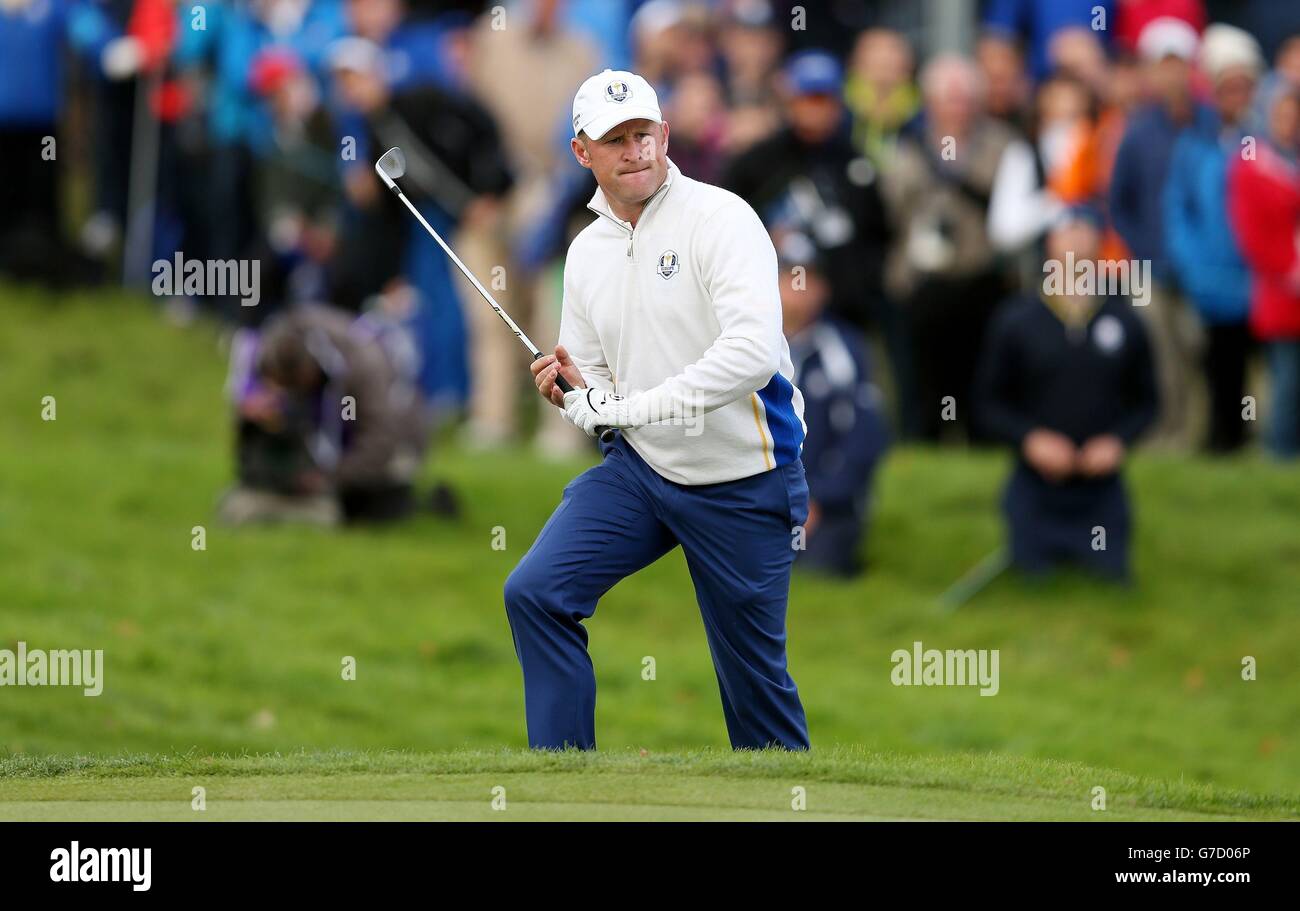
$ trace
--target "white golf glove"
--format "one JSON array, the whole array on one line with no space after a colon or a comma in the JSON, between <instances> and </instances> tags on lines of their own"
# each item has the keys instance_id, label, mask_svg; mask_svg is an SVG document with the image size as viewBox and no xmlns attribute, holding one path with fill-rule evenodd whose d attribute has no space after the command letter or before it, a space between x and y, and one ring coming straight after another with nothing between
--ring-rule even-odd
<instances>
[{"instance_id":1,"label":"white golf glove","mask_svg":"<svg viewBox=\"0 0 1300 911\"><path fill-rule=\"evenodd\" d=\"M564 395L564 418L591 436L595 436L599 427L607 427L616 429L640 426L633 418L630 400L620 395L588 387L575 389Z\"/></svg>"}]
</instances>

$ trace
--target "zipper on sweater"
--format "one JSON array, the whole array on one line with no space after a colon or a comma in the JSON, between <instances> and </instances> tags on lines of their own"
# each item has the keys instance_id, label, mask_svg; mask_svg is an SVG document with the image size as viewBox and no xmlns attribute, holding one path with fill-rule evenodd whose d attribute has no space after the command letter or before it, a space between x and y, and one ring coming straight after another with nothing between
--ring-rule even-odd
<instances>
[{"instance_id":1,"label":"zipper on sweater","mask_svg":"<svg viewBox=\"0 0 1300 911\"><path fill-rule=\"evenodd\" d=\"M666 179L651 197L647 201L640 218L640 223L644 223L645 218L651 210L665 194L669 186L669 181ZM636 228L634 225L629 233L627 255L630 262L633 257L633 244Z\"/></svg>"},{"instance_id":2,"label":"zipper on sweater","mask_svg":"<svg viewBox=\"0 0 1300 911\"><path fill-rule=\"evenodd\" d=\"M587 208L599 215L608 218L628 233L628 237L626 257L629 263L633 262L634 247L633 246L635 227L630 227L624 222L610 214L588 203ZM641 218L645 218L645 214L658 199L663 196L669 185L667 178L647 202Z\"/></svg>"},{"instance_id":3,"label":"zipper on sweater","mask_svg":"<svg viewBox=\"0 0 1300 911\"><path fill-rule=\"evenodd\" d=\"M609 214L589 205L588 208L597 214L608 219L617 225L621 230L626 231L628 235L626 255L629 262L632 262L633 252L633 244L634 228L630 228L627 224Z\"/></svg>"}]
</instances>

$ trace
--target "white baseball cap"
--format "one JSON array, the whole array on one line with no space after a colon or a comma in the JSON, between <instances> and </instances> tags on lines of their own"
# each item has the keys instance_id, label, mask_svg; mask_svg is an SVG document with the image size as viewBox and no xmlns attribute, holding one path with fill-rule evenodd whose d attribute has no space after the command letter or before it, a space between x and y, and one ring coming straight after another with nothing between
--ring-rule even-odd
<instances>
[{"instance_id":1,"label":"white baseball cap","mask_svg":"<svg viewBox=\"0 0 1300 911\"><path fill-rule=\"evenodd\" d=\"M1244 70L1251 76L1257 76L1266 66L1258 41L1246 31L1229 25L1216 23L1209 26L1205 31L1200 50L1200 60L1202 68L1215 84L1232 72Z\"/></svg>"},{"instance_id":2,"label":"white baseball cap","mask_svg":"<svg viewBox=\"0 0 1300 911\"><path fill-rule=\"evenodd\" d=\"M580 87L574 98L572 122L575 136L583 130L590 139L597 140L613 127L628 120L647 119L657 123L662 123L662 116L656 93L647 81L637 74L627 71L606 69L602 73L589 77Z\"/></svg>"},{"instance_id":3,"label":"white baseball cap","mask_svg":"<svg viewBox=\"0 0 1300 911\"><path fill-rule=\"evenodd\" d=\"M1200 39L1196 29L1186 22L1174 17L1164 16L1152 20L1141 30L1137 44L1137 50L1140 57L1149 62L1157 62L1171 56L1190 62L1195 59Z\"/></svg>"}]
</instances>

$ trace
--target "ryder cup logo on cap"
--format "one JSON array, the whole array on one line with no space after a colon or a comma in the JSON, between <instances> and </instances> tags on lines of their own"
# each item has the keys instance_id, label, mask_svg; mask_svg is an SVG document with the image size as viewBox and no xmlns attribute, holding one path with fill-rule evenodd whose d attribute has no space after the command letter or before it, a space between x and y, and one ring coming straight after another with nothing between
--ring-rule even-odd
<instances>
[{"instance_id":1,"label":"ryder cup logo on cap","mask_svg":"<svg viewBox=\"0 0 1300 911\"><path fill-rule=\"evenodd\" d=\"M628 120L645 119L661 124L662 116L656 93L646 80L633 72L606 70L587 79L578 90L574 98L572 119L575 136L582 131L591 139L599 139L610 129Z\"/></svg>"}]
</instances>

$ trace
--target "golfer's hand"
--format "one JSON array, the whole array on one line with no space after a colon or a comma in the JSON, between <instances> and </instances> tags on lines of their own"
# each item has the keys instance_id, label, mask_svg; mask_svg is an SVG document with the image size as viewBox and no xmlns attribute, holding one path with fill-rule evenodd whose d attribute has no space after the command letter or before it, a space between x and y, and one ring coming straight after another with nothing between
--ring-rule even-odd
<instances>
[{"instance_id":1,"label":"golfer's hand","mask_svg":"<svg viewBox=\"0 0 1300 911\"><path fill-rule=\"evenodd\" d=\"M586 388L586 384L579 370L574 364L566 349L562 346L557 346L554 355L550 355L534 360L530 367L540 394L558 407L565 408L564 394L555 384L555 378L560 371L574 389Z\"/></svg>"},{"instance_id":2,"label":"golfer's hand","mask_svg":"<svg viewBox=\"0 0 1300 911\"><path fill-rule=\"evenodd\" d=\"M565 418L590 436L596 436L598 428L626 428L639 426L632 418L629 400L620 395L595 389L577 389L563 396L564 402Z\"/></svg>"}]
</instances>

